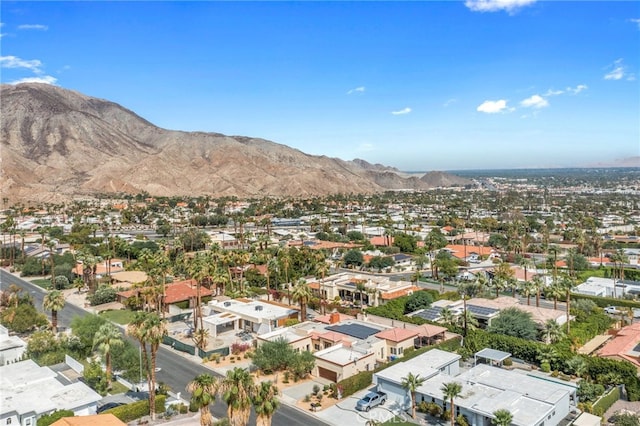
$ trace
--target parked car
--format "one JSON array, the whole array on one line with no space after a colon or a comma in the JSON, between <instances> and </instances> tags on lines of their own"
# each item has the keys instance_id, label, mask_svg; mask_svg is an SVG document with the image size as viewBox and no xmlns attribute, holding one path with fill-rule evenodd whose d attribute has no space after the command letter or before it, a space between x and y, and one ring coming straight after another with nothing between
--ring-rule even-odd
<instances>
[{"instance_id":1,"label":"parked car","mask_svg":"<svg viewBox=\"0 0 640 426\"><path fill-rule=\"evenodd\" d=\"M360 411L364 411L368 412L372 408L378 405L384 405L387 399L387 394L383 392L368 392L363 398L358 401L356 405L356 409Z\"/></svg>"},{"instance_id":2,"label":"parked car","mask_svg":"<svg viewBox=\"0 0 640 426\"><path fill-rule=\"evenodd\" d=\"M604 308L604 312L608 314L620 314L621 312L617 307L613 306L608 306Z\"/></svg>"},{"instance_id":3,"label":"parked car","mask_svg":"<svg viewBox=\"0 0 640 426\"><path fill-rule=\"evenodd\" d=\"M126 404L122 403L116 402L109 402L111 403L107 403L101 406L96 410L97 414L99 414L107 410L118 407Z\"/></svg>"}]
</instances>

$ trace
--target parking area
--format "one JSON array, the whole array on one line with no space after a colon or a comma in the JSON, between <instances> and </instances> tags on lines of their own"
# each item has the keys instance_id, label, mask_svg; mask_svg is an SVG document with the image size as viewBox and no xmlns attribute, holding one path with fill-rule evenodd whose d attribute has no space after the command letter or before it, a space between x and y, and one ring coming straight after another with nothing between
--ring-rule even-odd
<instances>
[{"instance_id":1,"label":"parking area","mask_svg":"<svg viewBox=\"0 0 640 426\"><path fill-rule=\"evenodd\" d=\"M361 412L355 409L357 401L369 392L375 389L375 386L368 389L360 391L346 398L332 406L314 414L322 420L333 425L365 425L370 420L374 420L383 423L395 417L398 417L404 420L410 421L410 416L404 412L398 404L392 401L388 401L382 406L378 406L372 409L368 412Z\"/></svg>"}]
</instances>

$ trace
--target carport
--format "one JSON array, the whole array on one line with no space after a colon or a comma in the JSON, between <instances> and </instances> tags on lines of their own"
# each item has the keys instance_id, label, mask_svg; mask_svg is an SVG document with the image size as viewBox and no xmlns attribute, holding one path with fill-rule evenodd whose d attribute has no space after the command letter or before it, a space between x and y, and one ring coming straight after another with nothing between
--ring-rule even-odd
<instances>
[{"instance_id":1,"label":"carport","mask_svg":"<svg viewBox=\"0 0 640 426\"><path fill-rule=\"evenodd\" d=\"M489 348L485 348L480 351L474 354L474 366L478 364L478 359L484 360L486 364L497 366L502 366L503 361L511 357L511 353L501 351Z\"/></svg>"}]
</instances>

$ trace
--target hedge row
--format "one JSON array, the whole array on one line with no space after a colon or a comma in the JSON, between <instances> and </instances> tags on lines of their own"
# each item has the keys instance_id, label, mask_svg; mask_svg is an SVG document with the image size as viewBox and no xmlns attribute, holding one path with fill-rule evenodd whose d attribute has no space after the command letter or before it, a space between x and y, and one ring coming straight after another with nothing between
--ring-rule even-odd
<instances>
[{"instance_id":1,"label":"hedge row","mask_svg":"<svg viewBox=\"0 0 640 426\"><path fill-rule=\"evenodd\" d=\"M636 301L616 298L608 297L604 297L594 296L572 293L570 298L573 300L585 299L590 300L600 307L615 306L635 308L640 308L640 302Z\"/></svg>"},{"instance_id":2,"label":"hedge row","mask_svg":"<svg viewBox=\"0 0 640 426\"><path fill-rule=\"evenodd\" d=\"M616 401L620 399L620 390L616 385L605 395L596 401L592 406L594 413L600 413L604 414Z\"/></svg>"},{"instance_id":3,"label":"hedge row","mask_svg":"<svg viewBox=\"0 0 640 426\"><path fill-rule=\"evenodd\" d=\"M127 423L149 414L149 400L144 400L117 407L104 411L104 413L111 413L123 422ZM155 404L155 412L158 413L164 412L165 408L165 403L166 395L156 395Z\"/></svg>"}]
</instances>

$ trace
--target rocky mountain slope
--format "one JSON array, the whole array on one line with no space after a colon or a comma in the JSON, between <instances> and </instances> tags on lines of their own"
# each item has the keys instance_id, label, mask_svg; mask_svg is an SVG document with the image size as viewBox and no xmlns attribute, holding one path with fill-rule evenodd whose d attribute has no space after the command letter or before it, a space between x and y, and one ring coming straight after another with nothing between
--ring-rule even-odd
<instances>
[{"instance_id":1,"label":"rocky mountain slope","mask_svg":"<svg viewBox=\"0 0 640 426\"><path fill-rule=\"evenodd\" d=\"M240 197L259 196L305 196L344 192L369 193L393 189L428 189L434 185L424 179L400 177L393 168L370 164L363 160L345 161L324 156L312 156L286 146L261 139L200 132L184 132L161 129L119 105L55 86L31 83L15 85L1 85L1 149L0 190L6 198L40 201L52 201L78 195L119 192L138 193L144 190L153 195L235 195ZM441 183L465 184L459 181L442 178Z\"/></svg>"}]
</instances>

